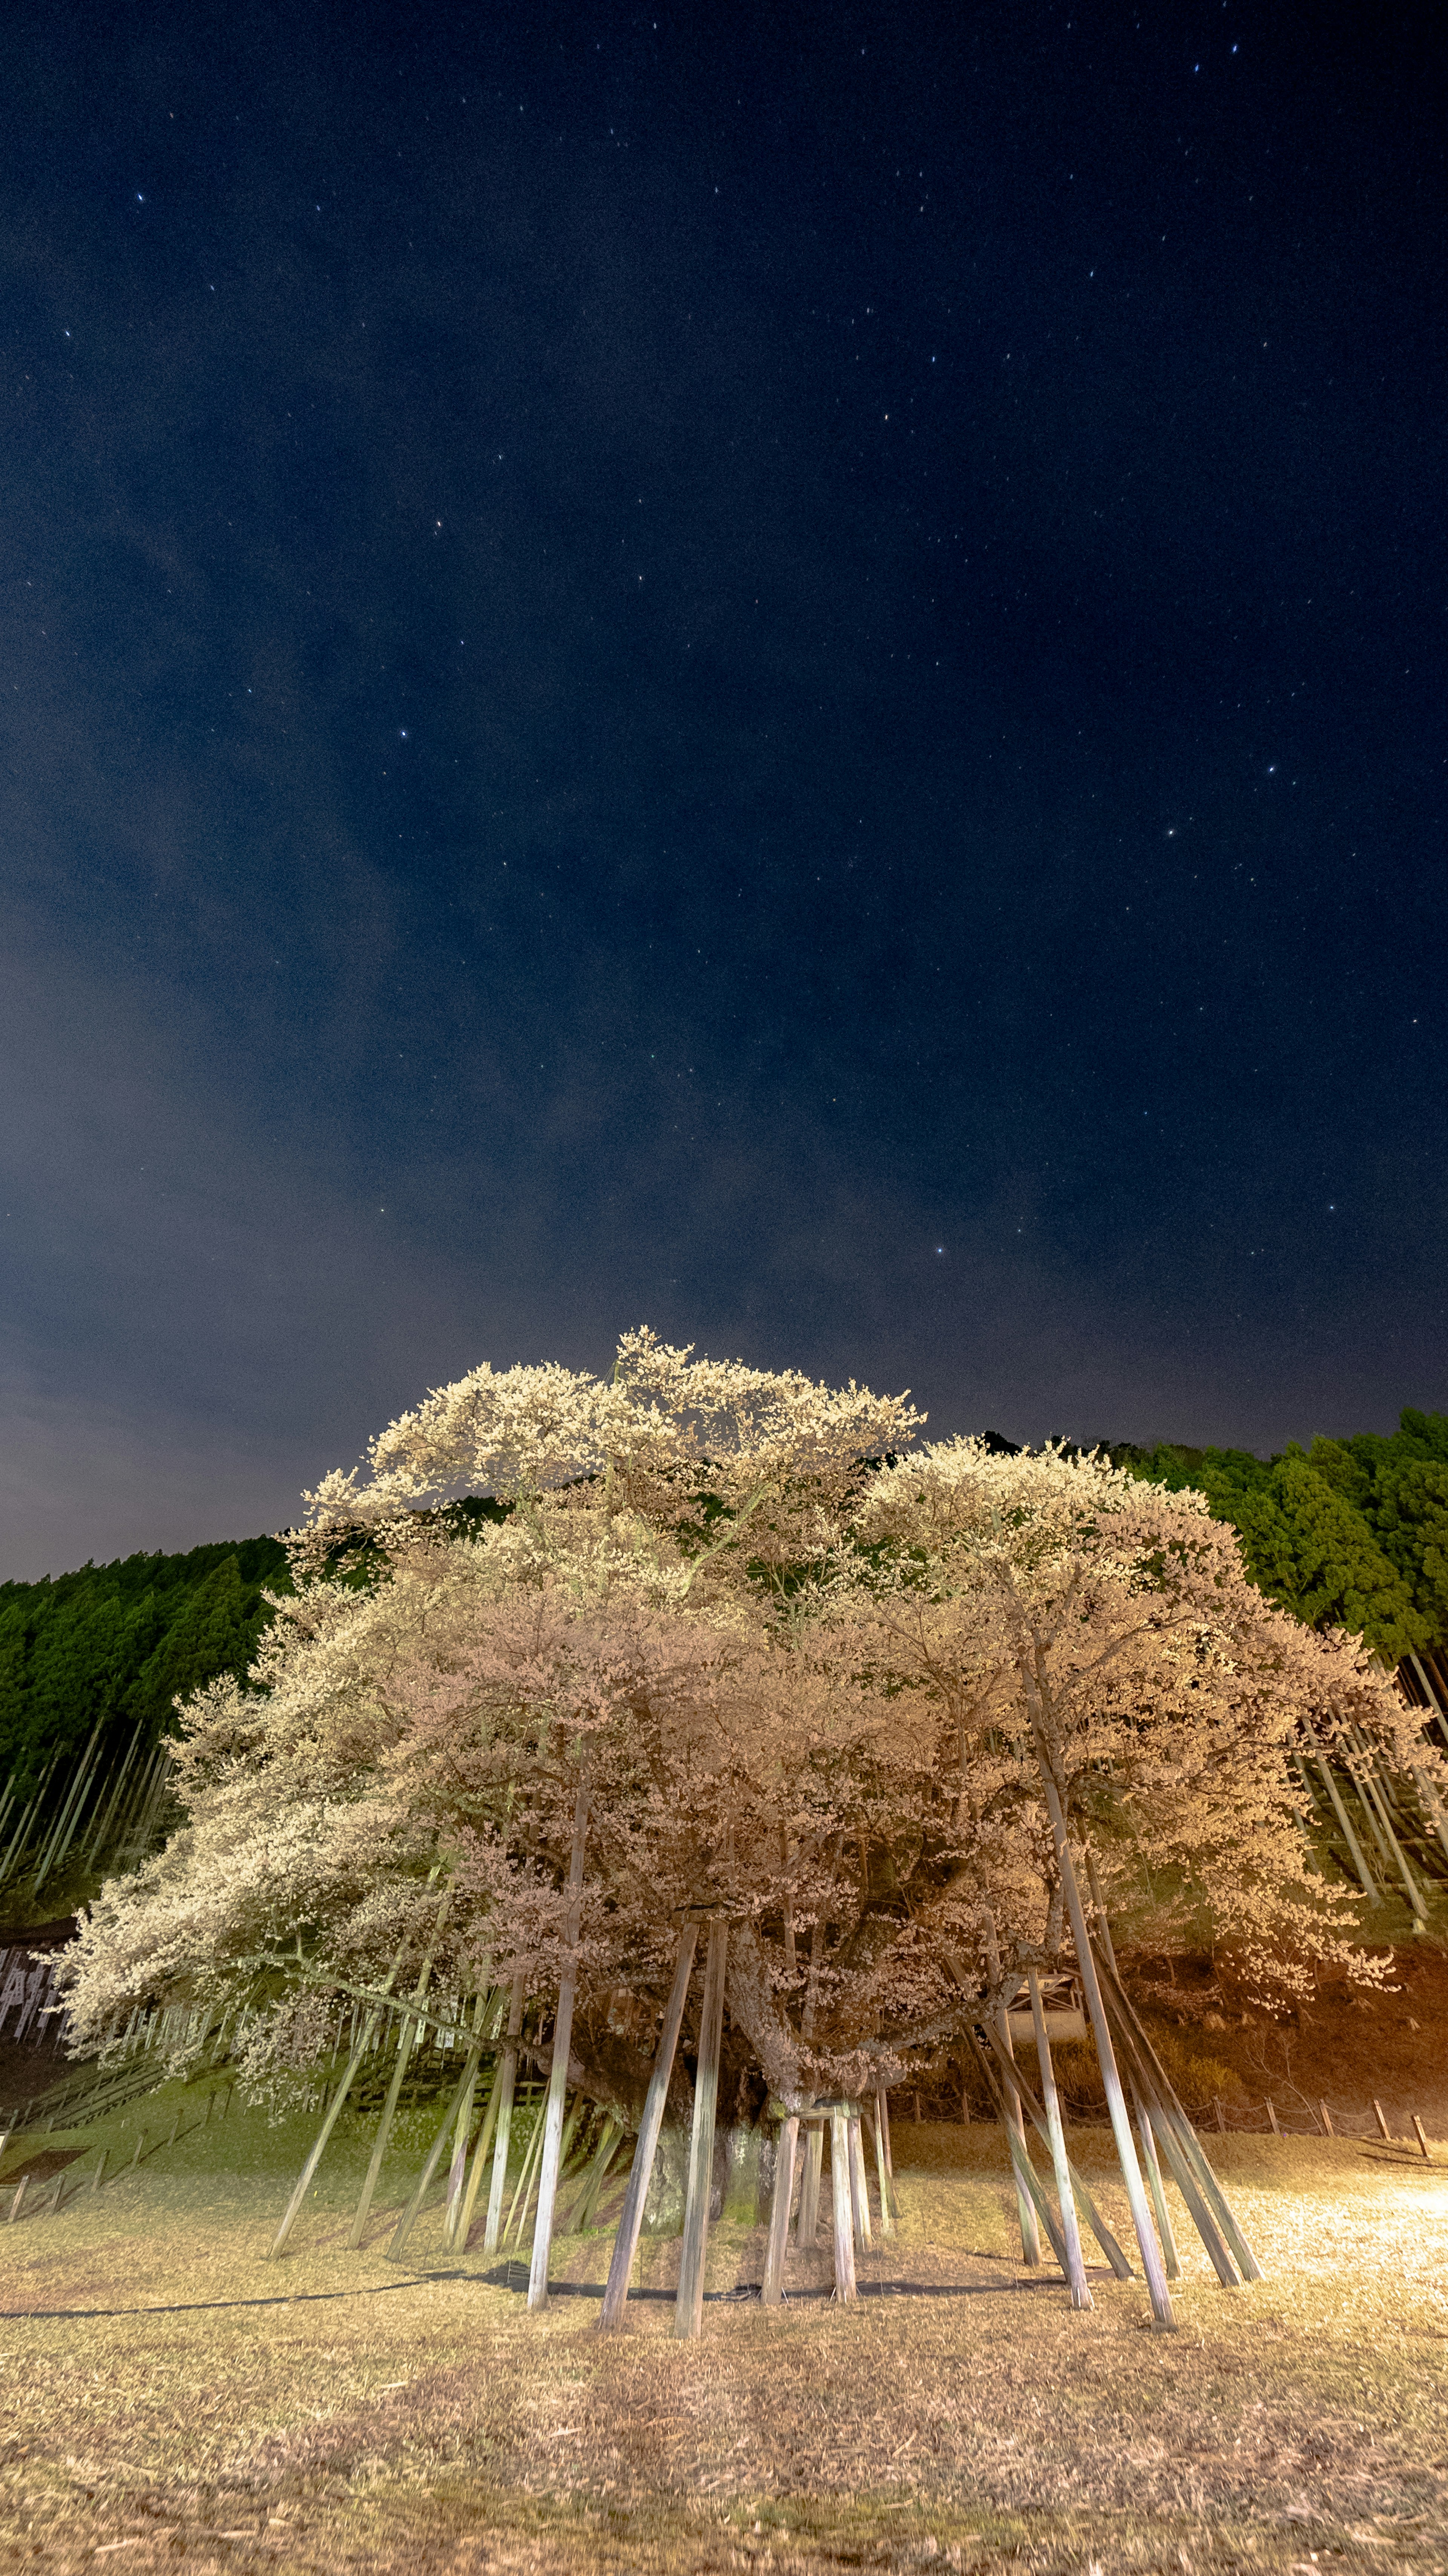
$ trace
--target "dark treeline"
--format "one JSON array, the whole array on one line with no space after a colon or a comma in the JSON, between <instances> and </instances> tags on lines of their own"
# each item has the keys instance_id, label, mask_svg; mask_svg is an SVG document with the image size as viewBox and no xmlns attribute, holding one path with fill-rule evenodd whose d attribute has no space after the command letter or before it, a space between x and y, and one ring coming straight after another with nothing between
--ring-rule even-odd
<instances>
[{"instance_id":1,"label":"dark treeline","mask_svg":"<svg viewBox=\"0 0 1448 2576\"><path fill-rule=\"evenodd\" d=\"M182 1555L142 1554L31 1583L0 1583L0 1780L10 1775L18 1792L28 1791L52 1758L79 1752L97 1728L149 1742L169 1727L175 1699L222 1671L244 1672L270 1613L262 1593L288 1588L286 1551L275 1539L264 1537L200 1546Z\"/></svg>"},{"instance_id":2,"label":"dark treeline","mask_svg":"<svg viewBox=\"0 0 1448 2576\"><path fill-rule=\"evenodd\" d=\"M1409 1409L1395 1435L1362 1434L1343 1440L1315 1438L1307 1450L1295 1443L1267 1461L1242 1450L1110 1443L1112 1461L1147 1479L1203 1491L1214 1514L1231 1522L1241 1535L1249 1573L1264 1593L1314 1627L1340 1626L1363 1636L1392 1665L1411 1653L1423 1654L1448 1639L1448 1416Z\"/></svg>"}]
</instances>

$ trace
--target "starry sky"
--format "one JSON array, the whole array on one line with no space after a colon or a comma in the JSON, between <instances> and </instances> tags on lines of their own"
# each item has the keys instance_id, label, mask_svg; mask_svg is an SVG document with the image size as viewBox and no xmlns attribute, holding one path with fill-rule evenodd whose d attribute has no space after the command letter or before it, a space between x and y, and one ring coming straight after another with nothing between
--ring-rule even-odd
<instances>
[{"instance_id":1,"label":"starry sky","mask_svg":"<svg viewBox=\"0 0 1448 2576\"><path fill-rule=\"evenodd\" d=\"M934 1429L1277 1445L1448 1403L1444 1352L1444 85L1434 13L1196 6L730 8L98 6L52 0L8 12L0 234L1 415L0 1576L274 1526L397 1410L483 1358L602 1365L633 1323L719 1354L914 1390Z\"/></svg>"}]
</instances>

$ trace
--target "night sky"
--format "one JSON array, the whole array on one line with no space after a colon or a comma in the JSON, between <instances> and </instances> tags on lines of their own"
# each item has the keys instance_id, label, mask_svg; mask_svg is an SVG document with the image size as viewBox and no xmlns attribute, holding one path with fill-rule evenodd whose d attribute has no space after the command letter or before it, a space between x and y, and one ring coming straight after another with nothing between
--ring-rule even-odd
<instances>
[{"instance_id":1,"label":"night sky","mask_svg":"<svg viewBox=\"0 0 1448 2576\"><path fill-rule=\"evenodd\" d=\"M1448 1403L1444 1350L1444 88L1436 12L1010 5L804 9L78 7L6 12L0 466L3 1294L0 1576L271 1527L401 1406L484 1358L606 1365L618 1330L643 1321L712 1353L914 1390L934 1429L1277 1445Z\"/></svg>"}]
</instances>

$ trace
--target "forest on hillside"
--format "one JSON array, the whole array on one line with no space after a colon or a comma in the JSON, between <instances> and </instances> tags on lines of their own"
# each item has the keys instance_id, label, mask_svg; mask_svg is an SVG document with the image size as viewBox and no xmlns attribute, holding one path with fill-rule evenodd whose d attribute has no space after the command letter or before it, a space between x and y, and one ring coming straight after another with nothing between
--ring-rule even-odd
<instances>
[{"instance_id":1,"label":"forest on hillside","mask_svg":"<svg viewBox=\"0 0 1448 2576\"><path fill-rule=\"evenodd\" d=\"M288 1588L286 1551L275 1538L262 1536L239 1542L218 1542L173 1555L143 1553L34 1582L0 1583L0 1774L10 1774L18 1791L28 1790L51 1759L79 1751L97 1729L140 1734L147 1745L172 1726L175 1700L223 1670L244 1674L269 1613L263 1591Z\"/></svg>"},{"instance_id":2,"label":"forest on hillside","mask_svg":"<svg viewBox=\"0 0 1448 2576\"><path fill-rule=\"evenodd\" d=\"M1248 1573L1265 1595L1316 1629L1340 1627L1363 1637L1390 1665L1430 1651L1448 1638L1448 1416L1405 1408L1394 1435L1360 1434L1340 1441L1317 1437L1306 1450L1294 1443L1267 1461L1243 1450L1111 1444L1112 1462L1174 1490L1190 1486L1204 1493L1214 1515L1235 1525L1242 1540Z\"/></svg>"}]
</instances>

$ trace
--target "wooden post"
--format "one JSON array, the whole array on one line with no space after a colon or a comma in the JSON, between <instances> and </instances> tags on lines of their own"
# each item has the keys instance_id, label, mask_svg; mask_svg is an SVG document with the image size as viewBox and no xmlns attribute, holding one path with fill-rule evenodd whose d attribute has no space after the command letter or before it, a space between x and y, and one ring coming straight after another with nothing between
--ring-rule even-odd
<instances>
[{"instance_id":1,"label":"wooden post","mask_svg":"<svg viewBox=\"0 0 1448 2576\"><path fill-rule=\"evenodd\" d=\"M1031 2196L1022 2186L1019 2171L1019 2157L1029 2162L1023 2117L1014 2090L1007 2084L1003 2097L1002 2121L1009 2134L1013 2130L1019 2154L1012 2150L1012 2163L1015 2174L1023 2260L1029 2267L1040 2263L1040 2242L1036 2213ZM992 1915L987 1911L984 1916L988 1965L993 1985L1001 1986L1002 1968ZM992 2030L998 2029L1000 2050L1013 2065L1014 2053L1009 2027L1008 2008L1003 2008Z\"/></svg>"},{"instance_id":2,"label":"wooden post","mask_svg":"<svg viewBox=\"0 0 1448 2576\"><path fill-rule=\"evenodd\" d=\"M1414 2112L1411 2116L1414 2129L1425 2161L1431 2162L1430 2148L1420 2116Z\"/></svg>"},{"instance_id":3,"label":"wooden post","mask_svg":"<svg viewBox=\"0 0 1448 2576\"><path fill-rule=\"evenodd\" d=\"M1319 2113L1324 2135L1330 2138L1335 2135L1330 2112L1326 2102L1323 2098L1319 2103Z\"/></svg>"},{"instance_id":4,"label":"wooden post","mask_svg":"<svg viewBox=\"0 0 1448 2576\"><path fill-rule=\"evenodd\" d=\"M830 2114L830 2135L835 2296L842 2303L852 2301L857 2295L854 2256L849 2167L848 2120L837 2108Z\"/></svg>"},{"instance_id":5,"label":"wooden post","mask_svg":"<svg viewBox=\"0 0 1448 2576\"><path fill-rule=\"evenodd\" d=\"M1096 2039L1098 2057L1118 2155L1148 2283L1154 2320L1161 2329L1172 2330L1176 2323L1163 2262L1145 2193L1100 1986L1060 1798L1044 1746L1038 1746L1039 1766L1057 1858L1078 1955L1078 1964Z\"/></svg>"},{"instance_id":6,"label":"wooden post","mask_svg":"<svg viewBox=\"0 0 1448 2576\"><path fill-rule=\"evenodd\" d=\"M1381 2103L1375 2096L1373 2102L1373 2107L1380 2134L1385 2141L1391 2143L1392 2138Z\"/></svg>"},{"instance_id":7,"label":"wooden post","mask_svg":"<svg viewBox=\"0 0 1448 2576\"><path fill-rule=\"evenodd\" d=\"M440 2161L448 2132L456 2121L465 2099L470 2098L483 2045L482 2036L477 2034L414 2191L397 2224L389 2249L389 2260L401 2259L409 2235Z\"/></svg>"},{"instance_id":8,"label":"wooden post","mask_svg":"<svg viewBox=\"0 0 1448 2576\"><path fill-rule=\"evenodd\" d=\"M92 2193L100 2192L106 2169L108 2149L102 2148L91 2186Z\"/></svg>"},{"instance_id":9,"label":"wooden post","mask_svg":"<svg viewBox=\"0 0 1448 2576\"><path fill-rule=\"evenodd\" d=\"M513 1980L505 2044L495 2075L496 2135L484 2237L484 2251L497 2251L503 2198L509 2156L518 2059L518 2042L521 2034L524 2005L524 1981L521 1972Z\"/></svg>"},{"instance_id":10,"label":"wooden post","mask_svg":"<svg viewBox=\"0 0 1448 2576\"><path fill-rule=\"evenodd\" d=\"M846 2123L849 2159L853 2230L856 2243L862 2251L872 2250L872 2241L867 2182L864 2167L859 2117L849 2116Z\"/></svg>"},{"instance_id":11,"label":"wooden post","mask_svg":"<svg viewBox=\"0 0 1448 2576\"><path fill-rule=\"evenodd\" d=\"M1024 2141L1024 2135L1006 2115L1007 2099L1019 2105L1023 2088L1013 2060L1005 2056L991 2023L982 2023L1000 2057L1002 2071L1009 2074L1009 2085L1004 2084L992 2069L973 2030L968 2027L965 2034L985 2078L987 2094L1001 2120L1018 2192L1025 2194L1045 2231L1064 2278L1067 2270L1066 2245L1051 2211L1049 2201L1035 2174ZM1125 2277L1132 2276L1116 2248L1117 2259L1123 2264ZM1099 2222L1093 2218L1098 2234L1104 2233ZM1037 2120L1036 2125L1044 2135L1043 2124Z\"/></svg>"},{"instance_id":12,"label":"wooden post","mask_svg":"<svg viewBox=\"0 0 1448 2576\"><path fill-rule=\"evenodd\" d=\"M355 2250L362 2240L418 2024L416 2019L404 2013L397 2045L397 2055L362 2190L348 2237L348 2247ZM450 1905L450 1891L444 1891L427 1951L424 1957L413 1999L419 2005L426 1994L432 1963Z\"/></svg>"},{"instance_id":13,"label":"wooden post","mask_svg":"<svg viewBox=\"0 0 1448 2576\"><path fill-rule=\"evenodd\" d=\"M1094 2304L1086 2279L1078 2224L1066 2150L1062 2115L1055 2080L1037 1970L1028 1970L1028 1984L1043 2093L1053 2159L1066 2261L1066 2272L1072 2308L1079 2311L1091 2310Z\"/></svg>"},{"instance_id":14,"label":"wooden post","mask_svg":"<svg viewBox=\"0 0 1448 2576\"><path fill-rule=\"evenodd\" d=\"M503 2232L503 2241L520 2241L531 2204L535 2168L541 2154L545 2124L545 2115L542 2106L536 2112L533 2127Z\"/></svg>"},{"instance_id":15,"label":"wooden post","mask_svg":"<svg viewBox=\"0 0 1448 2576\"><path fill-rule=\"evenodd\" d=\"M705 1974L685 2216L676 2307L675 2334L689 2339L701 2334L705 2268L728 1937L727 1920L718 1917L711 1922Z\"/></svg>"},{"instance_id":16,"label":"wooden post","mask_svg":"<svg viewBox=\"0 0 1448 2576\"><path fill-rule=\"evenodd\" d=\"M474 2148L465 2190L450 2242L453 2248L466 2248L473 2220L475 2205L483 2174L487 2167L499 2105L499 2068L495 2065L488 2103L477 2142Z\"/></svg>"},{"instance_id":17,"label":"wooden post","mask_svg":"<svg viewBox=\"0 0 1448 2576\"><path fill-rule=\"evenodd\" d=\"M815 2121L809 2129L796 2230L796 2246L800 2249L813 2248L816 2242L823 2158L824 2134L822 2122Z\"/></svg>"},{"instance_id":18,"label":"wooden post","mask_svg":"<svg viewBox=\"0 0 1448 2576\"><path fill-rule=\"evenodd\" d=\"M611 2109L605 2116L584 2181L584 2188L568 2214L568 2233L579 2234L588 2226L623 2130L623 2123Z\"/></svg>"},{"instance_id":19,"label":"wooden post","mask_svg":"<svg viewBox=\"0 0 1448 2576\"><path fill-rule=\"evenodd\" d=\"M1170 2280L1180 2276L1180 2263L1165 2197L1149 2113L1134 2076L1131 2080L1131 2091L1138 2135L1166 2271Z\"/></svg>"},{"instance_id":20,"label":"wooden post","mask_svg":"<svg viewBox=\"0 0 1448 2576\"><path fill-rule=\"evenodd\" d=\"M1136 2277L1126 2256L1098 2210L1080 2172L1068 2160L1068 2171L1078 2209L1086 2218L1117 2279L1128 2280ZM1028 2111L1036 2133L1049 2148L1049 2134L1041 2108L1035 2102L1012 2057L1007 2059L991 2024L981 2024L997 2057L1000 2075L1024 2111ZM1017 2170L1026 2176L1025 2187L1034 2195L1038 2192L1026 2152L1013 2144L1014 2134L1007 2125L1006 2132ZM974 2046L985 2077L987 2094L997 2102L1001 2088L987 2061L980 2057L979 2044L972 2031L966 2035ZM1039 2216L1043 2196L1035 2200ZM1054 2221L1048 2221L1048 2234L1054 2230Z\"/></svg>"},{"instance_id":21,"label":"wooden post","mask_svg":"<svg viewBox=\"0 0 1448 2576\"><path fill-rule=\"evenodd\" d=\"M1272 2099L1267 2097L1266 2106L1270 2127L1273 2134L1277 2136L1281 2135L1280 2128Z\"/></svg>"},{"instance_id":22,"label":"wooden post","mask_svg":"<svg viewBox=\"0 0 1448 2576\"><path fill-rule=\"evenodd\" d=\"M475 2068L473 2079L458 2106L445 2205L443 2243L445 2250L451 2250L455 2242L466 2178L469 2140L476 2094L477 2077ZM481 2036L487 2007L487 1995L481 1992L476 2000L474 2022L475 2033Z\"/></svg>"},{"instance_id":23,"label":"wooden post","mask_svg":"<svg viewBox=\"0 0 1448 2576\"><path fill-rule=\"evenodd\" d=\"M883 2122L880 2113L882 2095L876 2091L876 2115L873 2125L874 2143L880 2203L882 2238L890 2236L895 2230L895 2219L891 2206L890 2183Z\"/></svg>"},{"instance_id":24,"label":"wooden post","mask_svg":"<svg viewBox=\"0 0 1448 2576\"><path fill-rule=\"evenodd\" d=\"M1370 1902L1375 1904L1381 1901L1380 1894L1369 1871L1327 1761L1319 1754L1316 1758L1326 1786L1330 1799L1347 1843L1363 1889Z\"/></svg>"},{"instance_id":25,"label":"wooden post","mask_svg":"<svg viewBox=\"0 0 1448 2576\"><path fill-rule=\"evenodd\" d=\"M7 2224L14 2224L20 2216L26 2195L30 2178L28 2172L22 2175L12 2199L7 2219Z\"/></svg>"},{"instance_id":26,"label":"wooden post","mask_svg":"<svg viewBox=\"0 0 1448 2576\"><path fill-rule=\"evenodd\" d=\"M799 2125L798 2117L790 2117L782 2125L777 2145L775 2175L761 2300L764 2305L781 2305Z\"/></svg>"},{"instance_id":27,"label":"wooden post","mask_svg":"<svg viewBox=\"0 0 1448 2576\"><path fill-rule=\"evenodd\" d=\"M598 2324L600 2332L617 2331L621 2325L659 2139L697 1945L698 1922L687 1921L680 1934L673 1982L658 2043Z\"/></svg>"},{"instance_id":28,"label":"wooden post","mask_svg":"<svg viewBox=\"0 0 1448 2576\"><path fill-rule=\"evenodd\" d=\"M1220 2097L1214 2095L1213 2100L1218 2131L1224 2134L1226 2126L1223 2107Z\"/></svg>"},{"instance_id":29,"label":"wooden post","mask_svg":"<svg viewBox=\"0 0 1448 2576\"><path fill-rule=\"evenodd\" d=\"M269 2249L267 2259L276 2259L284 2248L361 2063L365 2050L365 2041L352 2054L332 2104L325 2117L316 2140L304 2163L301 2174ZM380 2016L380 2007L374 2007L368 2025L368 2034Z\"/></svg>"},{"instance_id":30,"label":"wooden post","mask_svg":"<svg viewBox=\"0 0 1448 2576\"><path fill-rule=\"evenodd\" d=\"M1147 2096L1161 2105L1161 2118L1153 2109L1152 2128L1165 2145L1167 2130L1194 2178L1194 2188L1211 2211L1221 2236L1245 2279L1258 2282L1264 2275L1203 2149L1201 2142L1173 2087L1116 1972L1108 1967L1106 1973L1114 2010L1124 2043L1142 2076ZM1168 2158L1200 2231L1196 2200L1182 2182L1177 2157L1168 2146ZM1202 2235L1215 2264L1217 2257L1210 2234Z\"/></svg>"},{"instance_id":31,"label":"wooden post","mask_svg":"<svg viewBox=\"0 0 1448 2576\"><path fill-rule=\"evenodd\" d=\"M578 1789L575 1808L564 1939L564 1959L553 2039L553 2056L547 2097L537 2213L531 2259L528 2306L531 2313L548 2305L548 2272L560 2165L564 2106L577 1978L577 1959L589 1791L585 1781Z\"/></svg>"}]
</instances>

